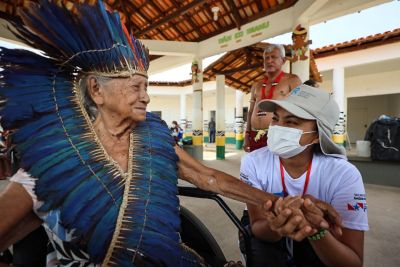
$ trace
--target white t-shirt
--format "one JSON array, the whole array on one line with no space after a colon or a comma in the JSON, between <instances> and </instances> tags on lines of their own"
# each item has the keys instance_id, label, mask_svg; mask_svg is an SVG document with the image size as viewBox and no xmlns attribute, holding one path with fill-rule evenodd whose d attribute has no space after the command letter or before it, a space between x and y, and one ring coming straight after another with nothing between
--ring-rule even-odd
<instances>
[{"instance_id":1,"label":"white t-shirt","mask_svg":"<svg viewBox=\"0 0 400 267\"><path fill-rule=\"evenodd\" d=\"M313 157L308 187L306 193L332 205L338 211L342 218L343 224L346 228L365 231L369 229L368 223L366 198L365 191L361 176L356 167L344 159L332 157L317 153L315 153ZM281 178L279 157L275 155L265 146L248 154L243 157L241 163L240 176L241 180L254 187L259 189L276 195L283 196L283 188ZM306 172L298 178L294 180L284 169L284 179L287 192L290 195L302 195L306 178Z\"/></svg>"}]
</instances>

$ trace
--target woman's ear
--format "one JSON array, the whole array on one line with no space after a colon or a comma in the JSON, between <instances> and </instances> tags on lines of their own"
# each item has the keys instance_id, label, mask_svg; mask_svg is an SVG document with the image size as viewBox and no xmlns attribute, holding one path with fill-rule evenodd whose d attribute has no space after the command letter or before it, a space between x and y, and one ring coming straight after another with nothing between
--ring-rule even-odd
<instances>
[{"instance_id":1,"label":"woman's ear","mask_svg":"<svg viewBox=\"0 0 400 267\"><path fill-rule=\"evenodd\" d=\"M312 143L314 144L318 144L319 142L319 135L314 139L313 139Z\"/></svg>"},{"instance_id":2,"label":"woman's ear","mask_svg":"<svg viewBox=\"0 0 400 267\"><path fill-rule=\"evenodd\" d=\"M87 86L89 94L91 98L96 105L100 105L104 103L103 91L102 93L102 91L99 83L95 76L92 75L88 77L87 82Z\"/></svg>"}]
</instances>

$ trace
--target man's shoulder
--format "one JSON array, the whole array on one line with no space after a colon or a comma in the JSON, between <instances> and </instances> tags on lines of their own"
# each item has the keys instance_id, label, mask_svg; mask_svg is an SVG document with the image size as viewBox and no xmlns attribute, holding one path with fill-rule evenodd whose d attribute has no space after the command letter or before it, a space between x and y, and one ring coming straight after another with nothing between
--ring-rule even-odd
<instances>
[{"instance_id":1,"label":"man's shoulder","mask_svg":"<svg viewBox=\"0 0 400 267\"><path fill-rule=\"evenodd\" d=\"M287 79L288 80L300 80L300 79L296 74L290 73L285 73L283 77Z\"/></svg>"},{"instance_id":2,"label":"man's shoulder","mask_svg":"<svg viewBox=\"0 0 400 267\"><path fill-rule=\"evenodd\" d=\"M261 88L263 81L263 79L262 79L255 81L252 85L251 90L253 91L258 89Z\"/></svg>"}]
</instances>

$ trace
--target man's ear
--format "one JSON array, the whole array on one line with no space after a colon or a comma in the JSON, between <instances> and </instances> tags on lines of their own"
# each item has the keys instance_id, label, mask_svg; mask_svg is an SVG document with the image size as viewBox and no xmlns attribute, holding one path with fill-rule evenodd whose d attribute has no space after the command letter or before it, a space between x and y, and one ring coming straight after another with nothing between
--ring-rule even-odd
<instances>
[{"instance_id":1,"label":"man's ear","mask_svg":"<svg viewBox=\"0 0 400 267\"><path fill-rule=\"evenodd\" d=\"M87 86L88 92L91 98L96 105L100 105L104 103L104 100L101 88L99 83L95 76L92 75L88 77L87 82Z\"/></svg>"}]
</instances>

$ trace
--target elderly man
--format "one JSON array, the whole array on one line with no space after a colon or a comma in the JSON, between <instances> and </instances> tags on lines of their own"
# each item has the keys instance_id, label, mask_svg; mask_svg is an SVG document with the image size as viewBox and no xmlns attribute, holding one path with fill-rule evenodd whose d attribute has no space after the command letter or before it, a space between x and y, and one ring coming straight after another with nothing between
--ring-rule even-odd
<instances>
[{"instance_id":1,"label":"elderly man","mask_svg":"<svg viewBox=\"0 0 400 267\"><path fill-rule=\"evenodd\" d=\"M43 223L55 250L50 265L95 266L201 266L207 265L200 256L181 242L180 234L179 200L177 196L177 180L178 176L205 190L210 190L251 204L270 213L269 209L277 197L246 185L233 177L205 166L193 159L175 144L165 123L157 117L146 112L149 101L147 71L149 64L148 52L140 42L128 34L117 13L108 12L101 1L93 4L77 3L65 6L58 1L29 2L20 14L23 24L14 23L18 36L27 43L43 51L45 56L22 50L10 50L2 47L1 58L3 71L0 92L8 101L0 114L4 128L17 128L12 137L21 158L21 168L12 178L10 184L0 196L0 251ZM327 227L327 222L321 218L326 211L336 217L335 209L321 202L322 208L296 201L288 205L297 214L315 214L314 219L309 219L303 227Z\"/></svg>"},{"instance_id":2,"label":"elderly man","mask_svg":"<svg viewBox=\"0 0 400 267\"><path fill-rule=\"evenodd\" d=\"M244 144L244 150L248 152L253 151L266 145L267 136L266 133L271 120L272 114L261 110L257 107L259 102L264 99L280 99L289 93L292 89L301 84L301 80L295 74L284 73L281 69L286 60L285 55L285 50L283 46L278 44L270 44L265 47L263 58L265 74L262 80L255 82L251 90L250 105L247 117L247 123Z\"/></svg>"}]
</instances>

